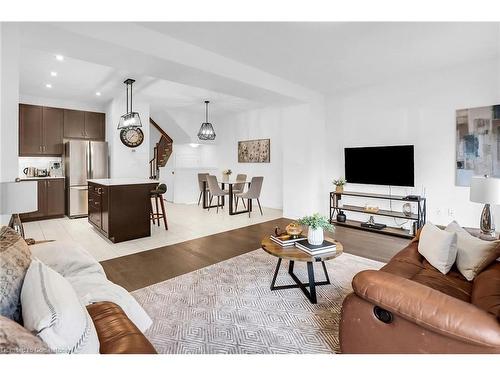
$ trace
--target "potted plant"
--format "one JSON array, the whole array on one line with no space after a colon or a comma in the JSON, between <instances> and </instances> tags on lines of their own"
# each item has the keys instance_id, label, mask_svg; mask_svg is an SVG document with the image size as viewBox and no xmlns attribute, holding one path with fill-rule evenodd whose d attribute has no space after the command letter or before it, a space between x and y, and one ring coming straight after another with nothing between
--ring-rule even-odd
<instances>
[{"instance_id":1,"label":"potted plant","mask_svg":"<svg viewBox=\"0 0 500 375\"><path fill-rule=\"evenodd\" d=\"M297 222L302 225L308 227L308 234L307 238L310 245L321 245L324 240L324 235L323 230L326 230L332 232L334 231L334 226L330 223L326 217L319 214L320 213L316 213L311 216L306 216L298 220Z\"/></svg>"},{"instance_id":2,"label":"potted plant","mask_svg":"<svg viewBox=\"0 0 500 375\"><path fill-rule=\"evenodd\" d=\"M333 184L335 185L335 191L338 193L343 193L344 189L344 185L348 182L343 178L341 178L333 180Z\"/></svg>"},{"instance_id":3,"label":"potted plant","mask_svg":"<svg viewBox=\"0 0 500 375\"><path fill-rule=\"evenodd\" d=\"M228 181L230 176L232 173L231 169L227 169L222 172L223 174L223 179L224 181Z\"/></svg>"}]
</instances>

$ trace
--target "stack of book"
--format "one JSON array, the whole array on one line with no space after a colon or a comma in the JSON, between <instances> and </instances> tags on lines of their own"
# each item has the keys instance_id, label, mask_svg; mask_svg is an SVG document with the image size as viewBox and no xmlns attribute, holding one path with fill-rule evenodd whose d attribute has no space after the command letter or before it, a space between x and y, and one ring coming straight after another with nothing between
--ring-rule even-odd
<instances>
[{"instance_id":1,"label":"stack of book","mask_svg":"<svg viewBox=\"0 0 500 375\"><path fill-rule=\"evenodd\" d=\"M302 236L295 238L289 235L286 234L284 235L277 236L271 235L270 239L274 242L278 244L283 247L292 247L298 241L300 241L306 239L306 237Z\"/></svg>"},{"instance_id":2,"label":"stack of book","mask_svg":"<svg viewBox=\"0 0 500 375\"><path fill-rule=\"evenodd\" d=\"M318 245L313 245L309 244L308 240L306 239L304 240L300 240L295 243L295 247L313 256L317 255L336 251L336 244L332 242L324 240L322 244Z\"/></svg>"}]
</instances>

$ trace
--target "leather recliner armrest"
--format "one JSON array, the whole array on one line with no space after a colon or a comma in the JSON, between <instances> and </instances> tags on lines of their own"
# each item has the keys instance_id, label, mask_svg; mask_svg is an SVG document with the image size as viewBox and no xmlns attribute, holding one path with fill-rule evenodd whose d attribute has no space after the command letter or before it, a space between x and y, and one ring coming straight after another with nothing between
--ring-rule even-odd
<instances>
[{"instance_id":1,"label":"leather recliner armrest","mask_svg":"<svg viewBox=\"0 0 500 375\"><path fill-rule=\"evenodd\" d=\"M433 331L459 340L490 347L500 347L500 325L496 317L480 309L473 305L452 297L419 283L382 271L365 270L359 273L354 278L352 284L355 294L373 304L414 323Z\"/></svg>"}]
</instances>

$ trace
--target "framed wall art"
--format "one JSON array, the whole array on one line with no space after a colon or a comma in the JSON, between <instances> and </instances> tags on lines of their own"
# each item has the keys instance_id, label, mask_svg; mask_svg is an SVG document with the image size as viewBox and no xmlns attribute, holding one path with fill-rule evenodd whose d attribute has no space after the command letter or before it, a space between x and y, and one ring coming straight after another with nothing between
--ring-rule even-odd
<instances>
[{"instance_id":1,"label":"framed wall art","mask_svg":"<svg viewBox=\"0 0 500 375\"><path fill-rule=\"evenodd\" d=\"M500 177L500 105L495 105L491 106L471 108L467 109L461 109L456 111L456 186L470 186L472 176L479 175L488 175L494 177Z\"/></svg>"},{"instance_id":2,"label":"framed wall art","mask_svg":"<svg viewBox=\"0 0 500 375\"><path fill-rule=\"evenodd\" d=\"M256 140L238 141L238 163L270 163L270 139L260 139Z\"/></svg>"}]
</instances>

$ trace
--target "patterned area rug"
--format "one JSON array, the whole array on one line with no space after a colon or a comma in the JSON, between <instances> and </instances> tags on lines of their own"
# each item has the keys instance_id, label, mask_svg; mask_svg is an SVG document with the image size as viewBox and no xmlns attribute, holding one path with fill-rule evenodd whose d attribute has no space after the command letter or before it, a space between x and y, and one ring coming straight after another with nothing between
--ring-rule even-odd
<instances>
[{"instance_id":1,"label":"patterned area rug","mask_svg":"<svg viewBox=\"0 0 500 375\"><path fill-rule=\"evenodd\" d=\"M260 249L231 259L133 292L134 296L153 319L153 326L145 333L159 353L339 353L338 327L342 301L351 290L351 280L356 273L365 269L378 269L384 264L345 253L337 258L326 262L332 285L317 286L318 304L312 305L299 289L293 289L270 291L270 285L277 259ZM289 262L283 261L276 285L293 283L287 272ZM295 262L295 272L302 281L307 280L306 263ZM315 263L316 280L324 280L320 263Z\"/></svg>"}]
</instances>

